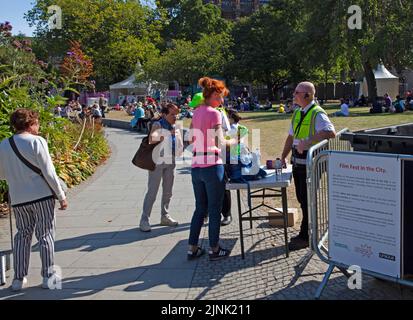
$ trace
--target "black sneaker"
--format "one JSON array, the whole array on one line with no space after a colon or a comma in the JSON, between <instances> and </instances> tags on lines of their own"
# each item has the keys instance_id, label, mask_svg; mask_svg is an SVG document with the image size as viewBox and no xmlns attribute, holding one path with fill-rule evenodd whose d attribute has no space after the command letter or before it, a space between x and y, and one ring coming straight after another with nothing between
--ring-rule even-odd
<instances>
[{"instance_id":1,"label":"black sneaker","mask_svg":"<svg viewBox=\"0 0 413 320\"><path fill-rule=\"evenodd\" d=\"M205 254L206 252L206 250L200 247L199 246L195 252L189 251L188 251L187 255L187 259L189 260L193 260L198 258Z\"/></svg>"},{"instance_id":2,"label":"black sneaker","mask_svg":"<svg viewBox=\"0 0 413 320\"><path fill-rule=\"evenodd\" d=\"M223 248L219 247L219 249L217 252L209 251L209 259L210 261L214 261L226 258L230 255L231 251Z\"/></svg>"},{"instance_id":3,"label":"black sneaker","mask_svg":"<svg viewBox=\"0 0 413 320\"><path fill-rule=\"evenodd\" d=\"M291 242L300 241L307 241L309 240L308 236L303 236L301 233L296 236L291 238L290 240Z\"/></svg>"},{"instance_id":4,"label":"black sneaker","mask_svg":"<svg viewBox=\"0 0 413 320\"><path fill-rule=\"evenodd\" d=\"M293 238L289 244L289 250L292 251L296 251L310 247L309 246L309 241L298 237L294 238Z\"/></svg>"}]
</instances>

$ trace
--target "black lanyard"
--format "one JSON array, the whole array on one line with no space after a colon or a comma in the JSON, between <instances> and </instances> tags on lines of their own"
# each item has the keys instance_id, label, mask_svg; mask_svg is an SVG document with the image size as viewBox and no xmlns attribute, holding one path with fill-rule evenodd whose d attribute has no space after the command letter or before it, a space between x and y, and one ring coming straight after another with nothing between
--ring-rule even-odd
<instances>
[{"instance_id":1,"label":"black lanyard","mask_svg":"<svg viewBox=\"0 0 413 320\"><path fill-rule=\"evenodd\" d=\"M317 105L315 104L313 104L304 114L303 110L299 111L301 112L301 118L294 132L294 135L297 136L298 136L299 132L300 132L301 126L305 118L310 111L311 110Z\"/></svg>"}]
</instances>

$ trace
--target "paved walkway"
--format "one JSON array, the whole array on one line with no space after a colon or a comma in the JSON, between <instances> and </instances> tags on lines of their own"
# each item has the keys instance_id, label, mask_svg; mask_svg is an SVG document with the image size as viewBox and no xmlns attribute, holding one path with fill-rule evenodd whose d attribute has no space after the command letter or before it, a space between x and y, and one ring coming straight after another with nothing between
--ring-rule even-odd
<instances>
[{"instance_id":1,"label":"paved walkway","mask_svg":"<svg viewBox=\"0 0 413 320\"><path fill-rule=\"evenodd\" d=\"M186 261L186 252L190 221L194 207L194 198L188 168L178 167L171 209L172 215L181 223L177 228L159 227L160 195L155 205L151 222L155 225L151 233L141 233L137 227L147 181L146 172L131 165L131 159L141 140L136 133L114 129L106 129L107 137L112 146L112 156L90 180L69 192L70 207L66 212L57 211L56 254L56 264L61 267L63 276L62 290L40 290L40 257L34 241L29 278L29 288L21 293L15 294L9 290L10 279L5 287L0 287L0 299L163 299L167 300L182 299L312 299L327 266L314 257L300 278L295 279L294 267L306 251L293 252L289 259L285 259L282 231L262 222L255 222L253 230L246 230L246 260L241 260L237 218L233 207L234 223L221 229L224 245L233 249L231 256L224 261L210 263L206 255L197 261ZM324 299L412 299L413 292L365 276L362 290L347 290L345 277L336 272L324 294ZM3 218L0 222L0 249L9 246L7 231L9 221ZM207 240L207 227L201 234ZM290 235L294 235L297 230L290 228Z\"/></svg>"}]
</instances>

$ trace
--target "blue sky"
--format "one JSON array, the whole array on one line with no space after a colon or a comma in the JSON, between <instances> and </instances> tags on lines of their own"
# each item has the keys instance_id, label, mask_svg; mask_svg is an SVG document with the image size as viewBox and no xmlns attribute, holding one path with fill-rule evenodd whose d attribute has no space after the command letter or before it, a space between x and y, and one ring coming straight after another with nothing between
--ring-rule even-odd
<instances>
[{"instance_id":1,"label":"blue sky","mask_svg":"<svg viewBox=\"0 0 413 320\"><path fill-rule=\"evenodd\" d=\"M8 21L12 24L13 28L12 32L15 35L21 32L28 36L32 36L34 29L29 27L28 22L24 18L24 14L32 8L32 4L35 0L0 0L0 22Z\"/></svg>"},{"instance_id":2,"label":"blue sky","mask_svg":"<svg viewBox=\"0 0 413 320\"><path fill-rule=\"evenodd\" d=\"M13 28L12 32L16 36L20 31L28 36L32 36L35 28L30 28L28 22L24 18L24 14L28 12L33 6L34 0L0 0L0 22L8 21L12 24ZM154 0L143 0L142 3L147 4L154 6Z\"/></svg>"}]
</instances>

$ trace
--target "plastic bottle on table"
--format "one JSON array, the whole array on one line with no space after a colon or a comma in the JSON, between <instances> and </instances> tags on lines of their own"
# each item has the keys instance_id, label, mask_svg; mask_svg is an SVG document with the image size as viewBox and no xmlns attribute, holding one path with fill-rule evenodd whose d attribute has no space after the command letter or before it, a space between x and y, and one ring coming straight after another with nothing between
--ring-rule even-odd
<instances>
[{"instance_id":1,"label":"plastic bottle on table","mask_svg":"<svg viewBox=\"0 0 413 320\"><path fill-rule=\"evenodd\" d=\"M277 158L275 162L275 166L274 164L275 169L275 173L277 178L282 175L282 162L280 158Z\"/></svg>"},{"instance_id":2,"label":"plastic bottle on table","mask_svg":"<svg viewBox=\"0 0 413 320\"><path fill-rule=\"evenodd\" d=\"M257 164L260 168L261 164L261 154L259 148L256 148L256 152L255 152L257 156L257 162L258 162Z\"/></svg>"}]
</instances>

